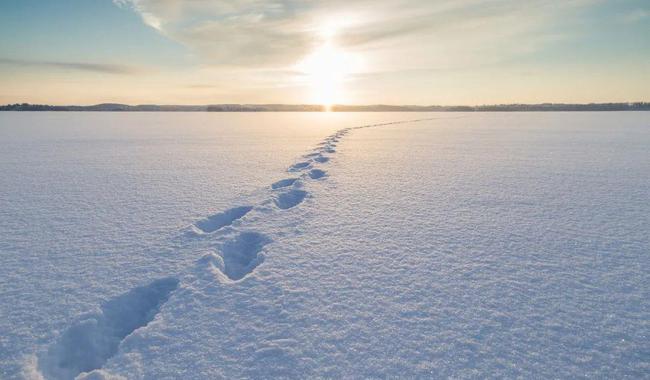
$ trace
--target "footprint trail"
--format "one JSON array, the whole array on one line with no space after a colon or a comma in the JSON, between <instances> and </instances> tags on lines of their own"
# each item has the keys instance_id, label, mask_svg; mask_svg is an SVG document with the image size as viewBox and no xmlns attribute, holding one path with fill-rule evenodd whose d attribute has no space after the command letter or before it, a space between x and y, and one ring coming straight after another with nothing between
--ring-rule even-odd
<instances>
[{"instance_id":1,"label":"footprint trail","mask_svg":"<svg viewBox=\"0 0 650 380\"><path fill-rule=\"evenodd\" d=\"M197 264L208 259L223 276L214 278L225 286L233 286L251 276L265 260L264 250L274 242L273 237L249 227L243 231L238 230L244 225L275 212L289 212L311 197L304 187L305 181L321 181L327 178L327 172L320 167L330 163L337 146L350 131L358 129L439 119L440 117L373 124L344 128L328 136L311 151L304 155L301 161L295 163L288 168L288 172L295 173L296 177L281 179L267 186L268 199L257 206L249 205L233 207L195 222L193 226L215 252L203 256ZM157 279L147 285L134 288L102 304L100 311L82 316L41 352L37 356L37 367L44 379L71 379L82 373L102 368L109 359L118 353L120 345L128 336L145 327L155 319L164 304L177 293L182 276ZM196 244L196 239L189 239L182 244ZM255 217L243 219L247 214ZM216 239L219 244L209 244ZM277 206L268 208L269 204Z\"/></svg>"},{"instance_id":2,"label":"footprint trail","mask_svg":"<svg viewBox=\"0 0 650 380\"><path fill-rule=\"evenodd\" d=\"M302 202L305 198L307 196L307 192L303 190L291 190L280 194L275 197L274 202L278 208L284 210L292 208L296 206Z\"/></svg>"},{"instance_id":3,"label":"footprint trail","mask_svg":"<svg viewBox=\"0 0 650 380\"><path fill-rule=\"evenodd\" d=\"M236 220L240 219L254 208L251 206L241 206L239 207L235 207L225 211L208 217L195 223L196 227L205 233L209 233L214 232L224 227L232 224Z\"/></svg>"},{"instance_id":4,"label":"footprint trail","mask_svg":"<svg viewBox=\"0 0 650 380\"><path fill-rule=\"evenodd\" d=\"M264 256L260 253L263 247L271 242L271 239L261 233L253 232L243 232L225 243L221 248L220 254L223 260L223 273L230 279L234 281L240 280L253 271L257 266L263 262Z\"/></svg>"},{"instance_id":5,"label":"footprint trail","mask_svg":"<svg viewBox=\"0 0 650 380\"><path fill-rule=\"evenodd\" d=\"M178 287L179 281L175 278L170 277L157 280L145 286L137 287L106 302L99 313L85 316L67 329L39 360L40 371L48 378L59 379L66 379L75 378L78 374L101 368L106 361L117 353L119 345L129 334L151 322L159 312L161 307L168 299L173 291Z\"/></svg>"},{"instance_id":6,"label":"footprint trail","mask_svg":"<svg viewBox=\"0 0 650 380\"><path fill-rule=\"evenodd\" d=\"M299 179L297 178L286 178L288 179L284 179L274 182L271 186L272 189L278 189L286 187L291 186Z\"/></svg>"},{"instance_id":7,"label":"footprint trail","mask_svg":"<svg viewBox=\"0 0 650 380\"><path fill-rule=\"evenodd\" d=\"M314 179L318 179L324 177L326 174L326 172L322 170L318 169L312 169L309 173L310 178Z\"/></svg>"},{"instance_id":8,"label":"footprint trail","mask_svg":"<svg viewBox=\"0 0 650 380\"><path fill-rule=\"evenodd\" d=\"M311 162L307 161L303 162L300 162L292 165L288 170L293 172L302 170L310 166L311 164Z\"/></svg>"}]
</instances>

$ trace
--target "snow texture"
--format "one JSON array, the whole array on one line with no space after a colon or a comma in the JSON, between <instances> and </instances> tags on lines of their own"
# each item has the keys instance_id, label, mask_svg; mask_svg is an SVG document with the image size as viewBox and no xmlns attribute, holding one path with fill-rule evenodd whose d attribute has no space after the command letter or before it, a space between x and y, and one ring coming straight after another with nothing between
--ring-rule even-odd
<instances>
[{"instance_id":1,"label":"snow texture","mask_svg":"<svg viewBox=\"0 0 650 380\"><path fill-rule=\"evenodd\" d=\"M97 304L39 297L33 313L44 318L22 321L13 317L0 324L3 378L24 377L105 379L204 378L296 378L319 377L352 378L512 377L539 378L645 378L650 370L648 327L650 316L648 265L650 210L649 117L644 113L532 113L528 114L426 114L409 121L361 123L358 119L345 120L353 126L333 130L342 120L333 120L329 134L308 153L286 152L300 158L285 171L270 171L278 176L232 202L185 225L165 245L165 254L108 257L123 266L131 260L133 268L103 270L101 256L93 256L96 267L77 265L96 281L114 277L135 285ZM4 216L25 220L26 231L11 230L12 222L2 221L2 263L51 287L62 286L81 295L78 284L62 282L26 265L22 233L35 229L36 220L14 206ZM2 313L12 315L11 300L19 313L32 293L4 268ZM85 256L52 250L37 258L52 272ZM0 168L6 173L19 172L22 162L7 160ZM248 170L234 164L240 171L222 172L224 185ZM99 245L111 237L94 230L88 243ZM354 118L399 119L395 114L362 115ZM137 228L143 239L154 224L153 220ZM28 341L21 348L22 356L13 352L11 342ZM145 267L154 280L136 276ZM72 228L78 227L64 202ZM58 320L46 318L50 309ZM77 317L62 318L67 310ZM10 190L23 183L10 182Z\"/></svg>"}]
</instances>

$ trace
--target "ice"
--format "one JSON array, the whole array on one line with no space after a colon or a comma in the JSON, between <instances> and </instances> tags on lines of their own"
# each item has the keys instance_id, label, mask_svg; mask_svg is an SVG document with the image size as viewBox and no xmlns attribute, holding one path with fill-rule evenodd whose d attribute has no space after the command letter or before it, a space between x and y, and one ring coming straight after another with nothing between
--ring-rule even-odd
<instances>
[{"instance_id":1,"label":"ice","mask_svg":"<svg viewBox=\"0 0 650 380\"><path fill-rule=\"evenodd\" d=\"M285 115L140 115L0 115L2 125L23 125L20 130L0 128L2 188L0 230L1 273L0 372L2 378L168 378L480 378L484 377L563 378L644 378L650 368L647 329L650 313L648 274L650 207L649 115L640 113L561 113ZM128 123L153 127L116 132L103 127ZM267 130L252 127L263 116ZM206 120L218 125L217 132L205 127ZM167 161L170 149L183 153ZM284 141L271 149L268 140ZM202 233L185 235L188 227ZM19 153L32 146L31 155Z\"/></svg>"}]
</instances>

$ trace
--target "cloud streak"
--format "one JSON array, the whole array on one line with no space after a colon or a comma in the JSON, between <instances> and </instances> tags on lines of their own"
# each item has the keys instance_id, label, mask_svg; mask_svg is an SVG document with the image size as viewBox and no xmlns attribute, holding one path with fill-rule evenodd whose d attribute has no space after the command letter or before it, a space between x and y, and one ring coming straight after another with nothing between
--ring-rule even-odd
<instances>
[{"instance_id":1,"label":"cloud streak","mask_svg":"<svg viewBox=\"0 0 650 380\"><path fill-rule=\"evenodd\" d=\"M554 22L589 4L594 0L569 0L559 3L542 0L531 0L523 3L506 0L444 0L433 2L409 0L360 1L326 0L305 1L297 0L232 0L218 1L196 0L113 0L118 6L131 8L139 14L145 23L163 35L188 47L204 65L262 68L286 69L314 50L323 40L322 29L329 24L336 25L335 40L340 47L363 52L376 62L377 70L395 70L402 66L406 70L468 64L468 60L482 61L486 56L492 59L507 59L516 55L529 54L558 39L559 32L549 37ZM409 60L394 60L391 55L408 54Z\"/></svg>"},{"instance_id":2,"label":"cloud streak","mask_svg":"<svg viewBox=\"0 0 650 380\"><path fill-rule=\"evenodd\" d=\"M79 62L65 62L53 61L31 60L4 58L0 58L0 65L16 66L21 67L27 66L59 69L91 72L107 74L130 75L140 74L144 71L142 69L127 65Z\"/></svg>"}]
</instances>

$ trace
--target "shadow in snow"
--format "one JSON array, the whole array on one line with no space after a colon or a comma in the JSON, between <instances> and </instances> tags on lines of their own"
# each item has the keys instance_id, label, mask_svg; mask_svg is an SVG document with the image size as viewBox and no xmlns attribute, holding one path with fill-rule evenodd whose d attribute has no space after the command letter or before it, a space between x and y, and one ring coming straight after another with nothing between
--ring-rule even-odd
<instances>
[{"instance_id":1,"label":"shadow in snow","mask_svg":"<svg viewBox=\"0 0 650 380\"><path fill-rule=\"evenodd\" d=\"M128 335L152 321L171 294L178 286L179 281L175 278L164 278L154 281L148 285L135 288L106 302L101 308L101 312L87 315L67 329L39 360L39 367L45 378L64 379L74 379L78 374L101 368L108 359L117 353L119 345Z\"/></svg>"},{"instance_id":2,"label":"shadow in snow","mask_svg":"<svg viewBox=\"0 0 650 380\"><path fill-rule=\"evenodd\" d=\"M234 221L239 219L246 215L254 207L250 206L241 206L239 207L235 207L225 211L208 217L195 223L195 226L205 233L210 233L218 230L226 226L231 225Z\"/></svg>"},{"instance_id":3,"label":"shadow in snow","mask_svg":"<svg viewBox=\"0 0 650 380\"><path fill-rule=\"evenodd\" d=\"M289 171L298 171L307 168L309 165L310 167L310 162L306 161L304 162L300 162L293 165L289 168Z\"/></svg>"},{"instance_id":4,"label":"shadow in snow","mask_svg":"<svg viewBox=\"0 0 650 380\"><path fill-rule=\"evenodd\" d=\"M271 185L272 190L273 189L277 189L290 186L294 184L298 179L296 178L286 178L288 179L283 179L276 182Z\"/></svg>"},{"instance_id":5,"label":"shadow in snow","mask_svg":"<svg viewBox=\"0 0 650 380\"><path fill-rule=\"evenodd\" d=\"M274 202L278 208L283 209L288 209L293 207L299 204L303 201L307 194L307 192L302 190L291 190L284 193L279 194L274 200Z\"/></svg>"},{"instance_id":6,"label":"shadow in snow","mask_svg":"<svg viewBox=\"0 0 650 380\"><path fill-rule=\"evenodd\" d=\"M326 172L322 170L318 169L312 169L309 173L310 178L314 179L318 179L324 177L326 174Z\"/></svg>"},{"instance_id":7,"label":"shadow in snow","mask_svg":"<svg viewBox=\"0 0 650 380\"><path fill-rule=\"evenodd\" d=\"M263 247L273 241L264 235L256 232L243 232L231 240L223 244L220 251L221 256L223 260L224 274L234 281L240 280L253 271L257 266L263 262L264 257L260 253Z\"/></svg>"}]
</instances>

